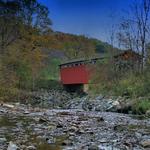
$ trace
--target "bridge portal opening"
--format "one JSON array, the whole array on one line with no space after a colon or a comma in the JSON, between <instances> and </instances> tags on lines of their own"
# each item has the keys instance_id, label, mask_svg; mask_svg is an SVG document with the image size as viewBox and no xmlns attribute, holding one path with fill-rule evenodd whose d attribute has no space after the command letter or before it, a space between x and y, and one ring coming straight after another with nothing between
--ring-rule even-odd
<instances>
[{"instance_id":1,"label":"bridge portal opening","mask_svg":"<svg viewBox=\"0 0 150 150\"><path fill-rule=\"evenodd\" d=\"M64 85L63 85L66 91L71 92L77 92L79 93L82 92L80 93L84 92L84 87L83 89L84 85L82 84L66 84Z\"/></svg>"}]
</instances>

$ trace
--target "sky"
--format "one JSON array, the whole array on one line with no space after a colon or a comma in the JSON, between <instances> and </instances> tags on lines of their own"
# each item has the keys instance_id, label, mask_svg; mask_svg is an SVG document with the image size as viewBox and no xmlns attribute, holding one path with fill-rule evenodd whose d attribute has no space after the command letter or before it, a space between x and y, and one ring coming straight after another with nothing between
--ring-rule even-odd
<instances>
[{"instance_id":1,"label":"sky","mask_svg":"<svg viewBox=\"0 0 150 150\"><path fill-rule=\"evenodd\" d=\"M38 0L39 2L43 4L49 8L50 13L49 17L50 17L53 23L52 28L53 30L67 33L71 33L80 35L84 35L90 37L99 39L106 42L109 42L110 38L110 34L112 26L115 26L120 19L121 18L126 14L125 12L129 10L132 0Z\"/></svg>"}]
</instances>

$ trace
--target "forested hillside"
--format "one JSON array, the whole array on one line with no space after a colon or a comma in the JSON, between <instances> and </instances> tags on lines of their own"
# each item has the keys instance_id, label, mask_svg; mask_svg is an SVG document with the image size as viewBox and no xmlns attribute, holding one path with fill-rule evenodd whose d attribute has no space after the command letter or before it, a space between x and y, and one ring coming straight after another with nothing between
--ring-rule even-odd
<instances>
[{"instance_id":1,"label":"forested hillside","mask_svg":"<svg viewBox=\"0 0 150 150\"><path fill-rule=\"evenodd\" d=\"M52 22L48 16L49 15L49 11L47 7L42 5L35 0L14 0L8 1L2 0L0 3L0 95L1 99L6 99L11 95L15 95L21 90L34 90L42 86L47 87L49 86L48 81L53 79L58 80L58 66L63 60L77 58L93 57L98 54L98 55L102 55L110 53L112 48L111 46L96 39L92 39L88 38L83 35L80 36L53 31L51 28Z\"/></svg>"}]
</instances>

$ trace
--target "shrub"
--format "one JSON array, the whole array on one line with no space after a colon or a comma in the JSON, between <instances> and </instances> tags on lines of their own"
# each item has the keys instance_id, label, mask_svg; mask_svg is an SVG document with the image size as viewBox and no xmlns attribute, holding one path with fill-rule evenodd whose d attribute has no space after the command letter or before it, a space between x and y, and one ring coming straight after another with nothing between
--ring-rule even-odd
<instances>
[{"instance_id":1,"label":"shrub","mask_svg":"<svg viewBox=\"0 0 150 150\"><path fill-rule=\"evenodd\" d=\"M142 100L137 100L135 101L133 107L132 105L132 109L133 113L140 114L145 114L146 112L146 111L150 110L150 99L144 99Z\"/></svg>"},{"instance_id":2,"label":"shrub","mask_svg":"<svg viewBox=\"0 0 150 150\"><path fill-rule=\"evenodd\" d=\"M124 95L125 92L128 96L133 97L138 97L143 96L141 97L148 96L149 96L150 92L150 80L147 76L147 74L136 74L130 73L132 74L126 75L126 77L121 78L123 79L118 80L118 83L116 83L114 88L113 89L114 93L118 95Z\"/></svg>"},{"instance_id":3,"label":"shrub","mask_svg":"<svg viewBox=\"0 0 150 150\"><path fill-rule=\"evenodd\" d=\"M118 95L122 95L121 96L125 94L129 96L131 96L135 94L135 91L136 93L139 89L139 85L140 81L132 75L129 76L128 74L128 77L125 77L119 80L118 81L114 86L112 90L113 90L114 94Z\"/></svg>"},{"instance_id":4,"label":"shrub","mask_svg":"<svg viewBox=\"0 0 150 150\"><path fill-rule=\"evenodd\" d=\"M17 98L19 94L19 90L16 88L12 88L0 87L0 101L15 101Z\"/></svg>"},{"instance_id":5,"label":"shrub","mask_svg":"<svg viewBox=\"0 0 150 150\"><path fill-rule=\"evenodd\" d=\"M90 67L92 68L90 72L92 72L91 77L90 86L90 90L91 92L96 94L100 93L104 94L108 93L107 94L112 92L112 88L115 82L115 81L118 77L118 76L114 70L112 64L109 63L107 59L101 62L101 61L97 63L97 65Z\"/></svg>"},{"instance_id":6,"label":"shrub","mask_svg":"<svg viewBox=\"0 0 150 150\"><path fill-rule=\"evenodd\" d=\"M40 79L36 81L36 88L38 89L42 89L40 88L45 89L50 89L59 90L63 88L61 83L59 81L55 80L41 79Z\"/></svg>"}]
</instances>

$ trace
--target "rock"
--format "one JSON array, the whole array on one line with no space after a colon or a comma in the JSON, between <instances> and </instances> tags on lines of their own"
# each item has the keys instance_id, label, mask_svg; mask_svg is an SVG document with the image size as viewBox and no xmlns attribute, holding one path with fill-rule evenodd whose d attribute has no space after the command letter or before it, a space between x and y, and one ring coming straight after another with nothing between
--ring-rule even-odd
<instances>
[{"instance_id":1,"label":"rock","mask_svg":"<svg viewBox=\"0 0 150 150\"><path fill-rule=\"evenodd\" d=\"M30 112L29 111L25 111L24 114L29 114Z\"/></svg>"},{"instance_id":2,"label":"rock","mask_svg":"<svg viewBox=\"0 0 150 150\"><path fill-rule=\"evenodd\" d=\"M104 139L100 140L100 143L107 143L109 141L107 139Z\"/></svg>"},{"instance_id":3,"label":"rock","mask_svg":"<svg viewBox=\"0 0 150 150\"><path fill-rule=\"evenodd\" d=\"M39 122L42 123L47 122L47 119L45 118L39 118Z\"/></svg>"},{"instance_id":4,"label":"rock","mask_svg":"<svg viewBox=\"0 0 150 150\"><path fill-rule=\"evenodd\" d=\"M14 108L16 106L9 104L5 104L4 102L3 106L6 107L10 108Z\"/></svg>"},{"instance_id":5,"label":"rock","mask_svg":"<svg viewBox=\"0 0 150 150\"><path fill-rule=\"evenodd\" d=\"M115 106L119 109L121 106L120 107L120 102L118 100L113 102L113 106Z\"/></svg>"},{"instance_id":6,"label":"rock","mask_svg":"<svg viewBox=\"0 0 150 150\"><path fill-rule=\"evenodd\" d=\"M90 112L93 108L93 106L92 105L88 105L88 109Z\"/></svg>"},{"instance_id":7,"label":"rock","mask_svg":"<svg viewBox=\"0 0 150 150\"><path fill-rule=\"evenodd\" d=\"M5 108L1 108L0 111L0 113L8 113L8 112Z\"/></svg>"},{"instance_id":8,"label":"rock","mask_svg":"<svg viewBox=\"0 0 150 150\"><path fill-rule=\"evenodd\" d=\"M103 117L98 117L97 120L97 122L101 122L105 120L104 119Z\"/></svg>"},{"instance_id":9,"label":"rock","mask_svg":"<svg viewBox=\"0 0 150 150\"><path fill-rule=\"evenodd\" d=\"M64 146L71 146L72 144L71 140L64 140L61 145Z\"/></svg>"},{"instance_id":10,"label":"rock","mask_svg":"<svg viewBox=\"0 0 150 150\"><path fill-rule=\"evenodd\" d=\"M99 150L99 147L95 145L90 145L88 148L88 150Z\"/></svg>"},{"instance_id":11,"label":"rock","mask_svg":"<svg viewBox=\"0 0 150 150\"><path fill-rule=\"evenodd\" d=\"M36 140L40 140L38 141L43 140L46 138L44 137L43 137L39 135L39 136L36 137Z\"/></svg>"},{"instance_id":12,"label":"rock","mask_svg":"<svg viewBox=\"0 0 150 150\"><path fill-rule=\"evenodd\" d=\"M0 143L4 143L8 141L7 140L6 138L0 138Z\"/></svg>"},{"instance_id":13,"label":"rock","mask_svg":"<svg viewBox=\"0 0 150 150\"><path fill-rule=\"evenodd\" d=\"M27 146L25 145L21 145L21 150L27 150Z\"/></svg>"},{"instance_id":14,"label":"rock","mask_svg":"<svg viewBox=\"0 0 150 150\"><path fill-rule=\"evenodd\" d=\"M118 112L116 111L121 109L121 107L120 102L118 100L114 101L111 105L110 103L109 108L108 106L106 110L109 111L114 112Z\"/></svg>"},{"instance_id":15,"label":"rock","mask_svg":"<svg viewBox=\"0 0 150 150\"><path fill-rule=\"evenodd\" d=\"M103 95L100 95L94 99L98 100L101 100L105 97Z\"/></svg>"},{"instance_id":16,"label":"rock","mask_svg":"<svg viewBox=\"0 0 150 150\"><path fill-rule=\"evenodd\" d=\"M150 148L150 139L146 140L145 140L141 142L141 145L145 148Z\"/></svg>"},{"instance_id":17,"label":"rock","mask_svg":"<svg viewBox=\"0 0 150 150\"><path fill-rule=\"evenodd\" d=\"M73 126L71 126L69 130L71 132L76 132L78 130L77 127Z\"/></svg>"},{"instance_id":18,"label":"rock","mask_svg":"<svg viewBox=\"0 0 150 150\"><path fill-rule=\"evenodd\" d=\"M63 125L60 123L58 123L56 127L59 128L63 128Z\"/></svg>"},{"instance_id":19,"label":"rock","mask_svg":"<svg viewBox=\"0 0 150 150\"><path fill-rule=\"evenodd\" d=\"M36 147L32 145L33 146L29 146L28 145L27 150L36 150Z\"/></svg>"},{"instance_id":20,"label":"rock","mask_svg":"<svg viewBox=\"0 0 150 150\"><path fill-rule=\"evenodd\" d=\"M20 105L19 101L18 103L15 103L15 106L19 107Z\"/></svg>"},{"instance_id":21,"label":"rock","mask_svg":"<svg viewBox=\"0 0 150 150\"><path fill-rule=\"evenodd\" d=\"M142 135L141 133L137 132L135 132L135 136L139 139L141 139Z\"/></svg>"},{"instance_id":22,"label":"rock","mask_svg":"<svg viewBox=\"0 0 150 150\"><path fill-rule=\"evenodd\" d=\"M103 146L99 145L98 147L99 149L97 150L119 150L121 149L117 149L111 146Z\"/></svg>"},{"instance_id":23,"label":"rock","mask_svg":"<svg viewBox=\"0 0 150 150\"><path fill-rule=\"evenodd\" d=\"M147 110L146 112L146 116L150 116L150 110Z\"/></svg>"},{"instance_id":24,"label":"rock","mask_svg":"<svg viewBox=\"0 0 150 150\"><path fill-rule=\"evenodd\" d=\"M150 120L146 118L143 120L136 119L127 114L126 115L117 113L107 112L96 112L94 108L99 107L100 111L104 111L112 106L113 106L113 100L109 98L103 98L100 100L87 97L87 99L79 97L77 104L74 102L74 107L84 104L87 111L79 109L68 109L70 110L62 109L49 109L39 108L39 111L33 107L29 108L20 104L19 108L15 109L9 109L3 106L0 106L0 110L7 110L8 114L0 113L0 150L7 150L8 146L7 139L3 138L8 134L14 140L16 140L15 144L22 150L31 150L41 146L41 149L50 149L51 146L57 145L65 149L76 150L82 149L91 150L110 150L131 149L136 150L145 149L149 149L149 145L145 141L150 138L149 134L149 130ZM88 106L92 106L92 112L88 111ZM23 114L26 110L30 112L29 114ZM75 101L75 99L69 99L69 103L71 101ZM61 99L65 96L60 95ZM13 149L8 149L9 150L15 150ZM44 100L45 102L48 100Z\"/></svg>"},{"instance_id":25,"label":"rock","mask_svg":"<svg viewBox=\"0 0 150 150\"><path fill-rule=\"evenodd\" d=\"M50 144L54 144L56 141L56 139L52 137L50 138L46 138L47 143Z\"/></svg>"},{"instance_id":26,"label":"rock","mask_svg":"<svg viewBox=\"0 0 150 150\"><path fill-rule=\"evenodd\" d=\"M18 146L11 141L10 140L7 150L17 150L18 148Z\"/></svg>"},{"instance_id":27,"label":"rock","mask_svg":"<svg viewBox=\"0 0 150 150\"><path fill-rule=\"evenodd\" d=\"M80 129L76 131L76 134L81 135L79 134L84 134L86 132L82 129Z\"/></svg>"},{"instance_id":28,"label":"rock","mask_svg":"<svg viewBox=\"0 0 150 150\"><path fill-rule=\"evenodd\" d=\"M69 132L69 136L74 136L77 135L73 132Z\"/></svg>"},{"instance_id":29,"label":"rock","mask_svg":"<svg viewBox=\"0 0 150 150\"><path fill-rule=\"evenodd\" d=\"M52 124L48 126L47 125L48 130L52 130L56 128L56 125Z\"/></svg>"},{"instance_id":30,"label":"rock","mask_svg":"<svg viewBox=\"0 0 150 150\"><path fill-rule=\"evenodd\" d=\"M102 110L101 106L97 106L95 109L95 111L102 111Z\"/></svg>"}]
</instances>

